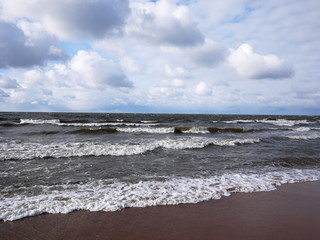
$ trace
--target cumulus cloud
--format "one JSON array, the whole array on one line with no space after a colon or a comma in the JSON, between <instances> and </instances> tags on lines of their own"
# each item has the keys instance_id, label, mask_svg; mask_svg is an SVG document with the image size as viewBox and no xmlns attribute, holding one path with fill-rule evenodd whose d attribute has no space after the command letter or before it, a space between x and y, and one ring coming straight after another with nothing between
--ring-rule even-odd
<instances>
[{"instance_id":1,"label":"cumulus cloud","mask_svg":"<svg viewBox=\"0 0 320 240\"><path fill-rule=\"evenodd\" d=\"M7 93L0 89L0 101L1 99L2 98L6 98L10 96L7 94Z\"/></svg>"},{"instance_id":2,"label":"cumulus cloud","mask_svg":"<svg viewBox=\"0 0 320 240\"><path fill-rule=\"evenodd\" d=\"M202 81L198 83L195 90L196 94L202 96L208 96L212 94L212 89L208 86L206 82Z\"/></svg>"},{"instance_id":3,"label":"cumulus cloud","mask_svg":"<svg viewBox=\"0 0 320 240\"><path fill-rule=\"evenodd\" d=\"M133 84L116 64L104 58L95 52L83 51L79 51L78 54L73 57L70 62L67 69L72 75L76 74L81 81L83 85L92 88L99 88L107 86L118 88L124 87L125 88L132 88Z\"/></svg>"},{"instance_id":4,"label":"cumulus cloud","mask_svg":"<svg viewBox=\"0 0 320 240\"><path fill-rule=\"evenodd\" d=\"M277 57L277 56L269 54L270 55L261 55L253 52L252 47L248 44L243 44L235 50L232 50L230 55L228 61L233 68L243 77L251 79L262 79L269 78L273 79L288 78L293 76L293 71L292 67L288 65L282 60Z\"/></svg>"},{"instance_id":5,"label":"cumulus cloud","mask_svg":"<svg viewBox=\"0 0 320 240\"><path fill-rule=\"evenodd\" d=\"M172 67L168 64L166 64L165 67L165 74L167 77L176 78L190 78L191 75L189 71L182 67L178 67L174 68Z\"/></svg>"},{"instance_id":6,"label":"cumulus cloud","mask_svg":"<svg viewBox=\"0 0 320 240\"><path fill-rule=\"evenodd\" d=\"M10 89L14 89L19 87L19 86L16 80L14 79L1 74L0 75L0 88Z\"/></svg>"},{"instance_id":7,"label":"cumulus cloud","mask_svg":"<svg viewBox=\"0 0 320 240\"><path fill-rule=\"evenodd\" d=\"M20 84L26 88L34 85L47 87L70 88L75 88L98 89L102 90L108 87L117 88L133 88L133 84L127 77L119 66L115 63L104 58L96 52L90 51L79 51L70 61L65 64L56 64L43 70L39 69L33 69L24 73L23 80Z\"/></svg>"},{"instance_id":8,"label":"cumulus cloud","mask_svg":"<svg viewBox=\"0 0 320 240\"><path fill-rule=\"evenodd\" d=\"M37 67L24 72L20 71L16 72L15 79L8 77L3 74L0 77L0 88L3 88L1 95L2 98L6 97L6 102L12 104L4 107L10 110L10 106L20 110L27 109L36 109L40 111L46 111L54 109L59 110L87 110L94 109L98 110L106 106L113 105L113 98L125 99L130 89L134 88L133 82L128 79L119 64L105 58L96 52L92 51L80 51L65 63L58 63L42 67Z\"/></svg>"},{"instance_id":9,"label":"cumulus cloud","mask_svg":"<svg viewBox=\"0 0 320 240\"><path fill-rule=\"evenodd\" d=\"M42 65L49 60L64 60L66 56L65 52L58 45L56 39L45 32L41 25L35 23L21 22L17 25L5 22L0 22L0 68L15 67L27 67L37 65Z\"/></svg>"},{"instance_id":10,"label":"cumulus cloud","mask_svg":"<svg viewBox=\"0 0 320 240\"><path fill-rule=\"evenodd\" d=\"M185 84L183 80L181 79L176 78L174 79L173 79L171 84L172 84L173 87L177 88L181 88L185 87Z\"/></svg>"},{"instance_id":11,"label":"cumulus cloud","mask_svg":"<svg viewBox=\"0 0 320 240\"><path fill-rule=\"evenodd\" d=\"M122 56L121 63L122 65L127 71L132 72L138 72L142 70L143 68L144 67L135 60L135 59L125 56L123 58Z\"/></svg>"},{"instance_id":12,"label":"cumulus cloud","mask_svg":"<svg viewBox=\"0 0 320 240\"><path fill-rule=\"evenodd\" d=\"M119 32L124 23L126 18L130 12L128 0L95 0L91 1L85 0L54 0L56 1L48 0L1 0L2 8L2 18L8 21L13 21L20 18L27 18L33 21L40 22L51 33L62 39L72 39L80 37L91 38L101 38L109 34L114 34Z\"/></svg>"},{"instance_id":13,"label":"cumulus cloud","mask_svg":"<svg viewBox=\"0 0 320 240\"><path fill-rule=\"evenodd\" d=\"M183 96L183 91L182 91L179 89L172 88L166 87L154 87L156 88L151 88L149 91L149 96L151 99L155 99L164 100L173 99L171 100L177 99L182 96Z\"/></svg>"},{"instance_id":14,"label":"cumulus cloud","mask_svg":"<svg viewBox=\"0 0 320 240\"><path fill-rule=\"evenodd\" d=\"M43 90L40 95L48 95L52 94L52 89L86 89L87 91L98 90L104 90L109 88L126 90L127 89L133 88L133 84L127 77L119 66L115 63L104 58L96 52L88 51L79 51L76 55L65 64L56 64L43 68L37 68L24 72L19 78L18 84L24 89L32 88L35 86Z\"/></svg>"},{"instance_id":15,"label":"cumulus cloud","mask_svg":"<svg viewBox=\"0 0 320 240\"><path fill-rule=\"evenodd\" d=\"M227 51L225 47L220 44L213 41L211 39L205 38L203 43L193 46L186 47L182 48L175 47L168 47L162 48L164 52L170 54L173 58L177 58L178 60L182 62L186 60L190 63L194 64L197 66L211 68L216 66L221 63L225 60Z\"/></svg>"},{"instance_id":16,"label":"cumulus cloud","mask_svg":"<svg viewBox=\"0 0 320 240\"><path fill-rule=\"evenodd\" d=\"M132 16L126 29L128 33L142 38L154 44L177 46L193 46L203 42L203 36L196 24L192 19L187 7L182 5L176 5L167 0L160 0L155 2L137 3L133 2L131 6L132 10Z\"/></svg>"},{"instance_id":17,"label":"cumulus cloud","mask_svg":"<svg viewBox=\"0 0 320 240\"><path fill-rule=\"evenodd\" d=\"M225 48L223 47L219 44L209 39L205 39L205 42L201 45L194 48L192 48L188 50L188 54L191 58L192 61L200 65L208 67L211 67L217 64L223 60L224 60L225 56Z\"/></svg>"}]
</instances>

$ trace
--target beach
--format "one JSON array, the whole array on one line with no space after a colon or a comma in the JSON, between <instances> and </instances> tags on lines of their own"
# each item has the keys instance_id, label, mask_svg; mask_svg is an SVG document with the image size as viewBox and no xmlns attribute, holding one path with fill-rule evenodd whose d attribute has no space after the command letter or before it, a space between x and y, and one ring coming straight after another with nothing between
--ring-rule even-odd
<instances>
[{"instance_id":1,"label":"beach","mask_svg":"<svg viewBox=\"0 0 320 240\"><path fill-rule=\"evenodd\" d=\"M47 239L51 240L66 239L143 239L181 239L186 240L205 239L246 239L291 239L320 239L320 116L218 115L178 114L62 113L31 113L0 113L0 239Z\"/></svg>"},{"instance_id":2,"label":"beach","mask_svg":"<svg viewBox=\"0 0 320 240\"><path fill-rule=\"evenodd\" d=\"M218 240L239 239L274 239L288 239L292 240L297 239L314 240L319 239L320 233L320 181L282 185L276 191L248 193L235 193L228 197L224 197L219 200L211 200L193 204L183 204L172 206L160 206L141 208L127 208L120 211L110 212L101 212L77 211L67 214L44 214L13 221L0 222L0 235L2 240L17 239L52 239L133 239L191 239L214 239Z\"/></svg>"}]
</instances>

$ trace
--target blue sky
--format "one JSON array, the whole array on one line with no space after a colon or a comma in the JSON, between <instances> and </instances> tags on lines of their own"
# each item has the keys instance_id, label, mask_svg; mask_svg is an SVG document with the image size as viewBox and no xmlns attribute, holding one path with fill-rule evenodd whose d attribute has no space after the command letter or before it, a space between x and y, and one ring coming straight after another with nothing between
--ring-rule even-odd
<instances>
[{"instance_id":1,"label":"blue sky","mask_svg":"<svg viewBox=\"0 0 320 240\"><path fill-rule=\"evenodd\" d=\"M96 0L92 1L76 0L0 0L0 111L138 112L185 113L272 114L320 114L320 2L316 0L267 0L191 0L187 1L171 0Z\"/></svg>"}]
</instances>

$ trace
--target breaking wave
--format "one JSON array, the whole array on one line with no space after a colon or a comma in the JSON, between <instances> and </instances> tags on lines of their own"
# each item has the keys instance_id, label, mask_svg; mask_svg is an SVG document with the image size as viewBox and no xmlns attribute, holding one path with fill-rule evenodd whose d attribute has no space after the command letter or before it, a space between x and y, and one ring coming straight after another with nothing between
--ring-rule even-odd
<instances>
[{"instance_id":1,"label":"breaking wave","mask_svg":"<svg viewBox=\"0 0 320 240\"><path fill-rule=\"evenodd\" d=\"M115 122L94 122L90 123L80 122L62 122L58 119L51 119L47 120L43 119L20 119L20 124L49 124L61 126L86 127L94 127L113 126L153 126L160 125L157 123L134 123L126 122L119 120Z\"/></svg>"},{"instance_id":2,"label":"breaking wave","mask_svg":"<svg viewBox=\"0 0 320 240\"><path fill-rule=\"evenodd\" d=\"M150 142L143 142L136 144L131 144L127 143L123 144L96 143L92 142L74 143L52 143L47 145L39 143L4 143L0 144L0 160L18 160L23 159L46 158L80 157L85 156L123 156L143 154L149 151L152 151L158 148L164 148L178 150L203 148L209 145L226 146L234 146L240 144L251 144L260 142L260 139L208 139L195 137L195 138L182 139L176 140L168 139Z\"/></svg>"},{"instance_id":3,"label":"breaking wave","mask_svg":"<svg viewBox=\"0 0 320 240\"><path fill-rule=\"evenodd\" d=\"M296 120L278 119L263 119L261 120L256 120L256 122L270 124L278 126L293 126L303 124L309 124L314 122L309 122L306 120Z\"/></svg>"},{"instance_id":4,"label":"breaking wave","mask_svg":"<svg viewBox=\"0 0 320 240\"><path fill-rule=\"evenodd\" d=\"M286 137L290 139L299 140L304 140L319 139L320 137L320 133L314 133L312 134L308 134L292 135L287 135Z\"/></svg>"},{"instance_id":5,"label":"breaking wave","mask_svg":"<svg viewBox=\"0 0 320 240\"><path fill-rule=\"evenodd\" d=\"M162 205L175 205L185 203L196 203L207 200L214 199L219 199L223 196L228 196L235 192L245 192L272 191L282 184L299 182L320 180L320 170L296 170L291 170L267 172L261 174L239 174L235 173L225 174L208 178L165 178L161 181L151 180L136 183L124 182L114 182L99 180L86 183L46 186L36 185L27 190L23 187L19 189L12 187L8 187L2 191L0 210L0 220L6 221L10 221L29 216L38 215L44 213L67 213L77 210L102 211L115 211L130 207L142 207ZM11 194L17 190L20 194ZM9 194L12 197L4 197Z\"/></svg>"}]
</instances>

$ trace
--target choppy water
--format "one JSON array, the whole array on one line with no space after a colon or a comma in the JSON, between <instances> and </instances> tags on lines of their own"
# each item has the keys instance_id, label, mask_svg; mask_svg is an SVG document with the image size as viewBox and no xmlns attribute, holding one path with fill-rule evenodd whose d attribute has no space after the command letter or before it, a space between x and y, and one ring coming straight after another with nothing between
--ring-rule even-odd
<instances>
[{"instance_id":1,"label":"choppy water","mask_svg":"<svg viewBox=\"0 0 320 240\"><path fill-rule=\"evenodd\" d=\"M77 209L113 211L128 207L139 207L196 202L228 196L233 192L269 191L284 183L320 180L320 117L313 116L196 115L132 114L103 114L47 113L0 113L0 219L6 221L43 213L66 213Z\"/></svg>"}]
</instances>

